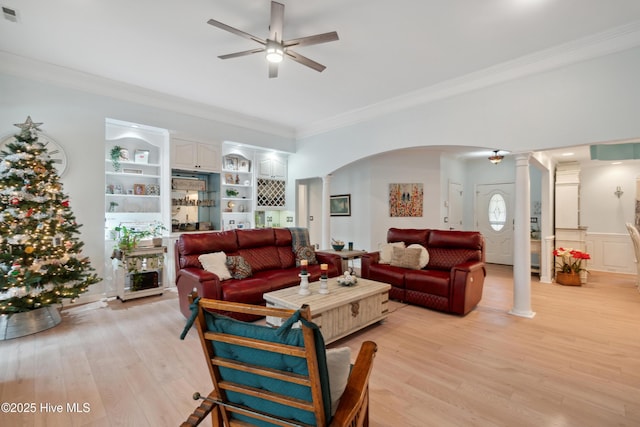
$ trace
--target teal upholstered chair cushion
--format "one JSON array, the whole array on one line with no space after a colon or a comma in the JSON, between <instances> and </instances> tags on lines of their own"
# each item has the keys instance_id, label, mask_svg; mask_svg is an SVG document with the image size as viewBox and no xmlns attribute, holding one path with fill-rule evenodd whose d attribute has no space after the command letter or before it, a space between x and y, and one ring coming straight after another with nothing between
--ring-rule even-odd
<instances>
[{"instance_id":1,"label":"teal upholstered chair cushion","mask_svg":"<svg viewBox=\"0 0 640 427\"><path fill-rule=\"evenodd\" d=\"M331 400L324 342L319 329L316 325L301 318L298 311L278 329L239 321L228 317L205 311L207 329L212 332L217 332L274 342L301 347L305 346L301 328L291 328L299 320L313 329L317 355L326 419L331 420ZM214 350L217 356L303 375L308 375L306 359L257 349L214 341ZM224 380L264 389L311 402L311 388L229 368L220 367L220 374ZM227 397L231 402L249 407L253 409L315 426L315 418L312 412L301 410L243 394L227 391ZM235 414L235 417L260 426L273 426L271 423L259 422L254 419Z\"/></svg>"}]
</instances>

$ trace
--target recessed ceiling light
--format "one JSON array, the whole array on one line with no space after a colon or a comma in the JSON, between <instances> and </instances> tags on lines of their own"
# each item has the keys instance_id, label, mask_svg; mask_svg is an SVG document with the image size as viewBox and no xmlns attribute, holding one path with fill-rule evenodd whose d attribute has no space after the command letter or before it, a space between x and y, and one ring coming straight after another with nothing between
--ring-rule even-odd
<instances>
[{"instance_id":1,"label":"recessed ceiling light","mask_svg":"<svg viewBox=\"0 0 640 427\"><path fill-rule=\"evenodd\" d=\"M565 152L567 153L562 153L563 158L564 157L572 156L575 154L572 152Z\"/></svg>"}]
</instances>

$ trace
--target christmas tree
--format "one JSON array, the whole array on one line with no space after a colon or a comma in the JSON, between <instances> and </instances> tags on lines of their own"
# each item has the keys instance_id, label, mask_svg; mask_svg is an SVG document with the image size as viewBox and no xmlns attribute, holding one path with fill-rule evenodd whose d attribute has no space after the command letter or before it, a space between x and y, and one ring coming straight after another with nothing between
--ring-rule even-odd
<instances>
[{"instance_id":1,"label":"christmas tree","mask_svg":"<svg viewBox=\"0 0 640 427\"><path fill-rule=\"evenodd\" d=\"M3 149L0 164L0 315L27 311L62 302L65 297L73 301L91 285L101 280L94 274L89 259L80 255L84 243L78 239L79 227L70 208L68 197L64 194L52 160L43 144L38 141L38 128L43 123L34 123L29 116L25 123L14 125L23 130Z\"/></svg>"}]
</instances>

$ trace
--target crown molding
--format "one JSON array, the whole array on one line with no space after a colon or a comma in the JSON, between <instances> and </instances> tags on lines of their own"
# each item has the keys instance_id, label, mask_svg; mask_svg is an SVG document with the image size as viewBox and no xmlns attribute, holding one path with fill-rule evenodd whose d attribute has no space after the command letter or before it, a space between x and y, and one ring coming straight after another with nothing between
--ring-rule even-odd
<instances>
[{"instance_id":1,"label":"crown molding","mask_svg":"<svg viewBox=\"0 0 640 427\"><path fill-rule=\"evenodd\" d=\"M281 125L262 119L192 101L186 99L123 83L91 74L39 61L0 50L0 72L78 90L134 103L167 110L209 120L217 121L238 127L271 134L292 139L296 136L293 128Z\"/></svg>"},{"instance_id":2,"label":"crown molding","mask_svg":"<svg viewBox=\"0 0 640 427\"><path fill-rule=\"evenodd\" d=\"M562 67L640 46L640 20L629 24L547 49L471 73L461 77L449 80L374 104L350 111L297 129L296 139L301 139L363 122L385 115L420 105L429 103L512 80Z\"/></svg>"}]
</instances>

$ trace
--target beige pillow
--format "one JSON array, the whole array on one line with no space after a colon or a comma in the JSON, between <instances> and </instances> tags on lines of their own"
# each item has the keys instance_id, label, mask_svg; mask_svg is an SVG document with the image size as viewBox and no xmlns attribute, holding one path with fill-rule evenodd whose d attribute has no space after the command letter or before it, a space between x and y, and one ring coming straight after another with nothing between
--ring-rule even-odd
<instances>
[{"instance_id":1,"label":"beige pillow","mask_svg":"<svg viewBox=\"0 0 640 427\"><path fill-rule=\"evenodd\" d=\"M205 270L217 275L221 281L231 279L231 275L226 264L226 254L223 252L217 252L215 253L211 253L200 255L198 259L202 265Z\"/></svg>"},{"instance_id":2,"label":"beige pillow","mask_svg":"<svg viewBox=\"0 0 640 427\"><path fill-rule=\"evenodd\" d=\"M420 259L421 251L419 248L402 248L395 247L393 250L393 254L392 259L390 264L393 266L411 269L420 269L419 263Z\"/></svg>"},{"instance_id":3,"label":"beige pillow","mask_svg":"<svg viewBox=\"0 0 640 427\"><path fill-rule=\"evenodd\" d=\"M351 357L351 351L349 347L342 347L340 348L330 349L326 350L326 359L328 371L331 402L331 414L334 415L339 403L341 397L346 387L350 373L351 367L350 361Z\"/></svg>"},{"instance_id":4,"label":"beige pillow","mask_svg":"<svg viewBox=\"0 0 640 427\"><path fill-rule=\"evenodd\" d=\"M428 264L429 260L429 254L426 248L423 246L419 244L412 244L407 247L408 248L417 248L421 250L420 258L419 261L419 265L420 269L423 269Z\"/></svg>"},{"instance_id":5,"label":"beige pillow","mask_svg":"<svg viewBox=\"0 0 640 427\"><path fill-rule=\"evenodd\" d=\"M397 247L400 248L405 248L405 242L396 242L392 243L388 243L381 246L380 249L379 264L390 264L393 254L393 248Z\"/></svg>"}]
</instances>

